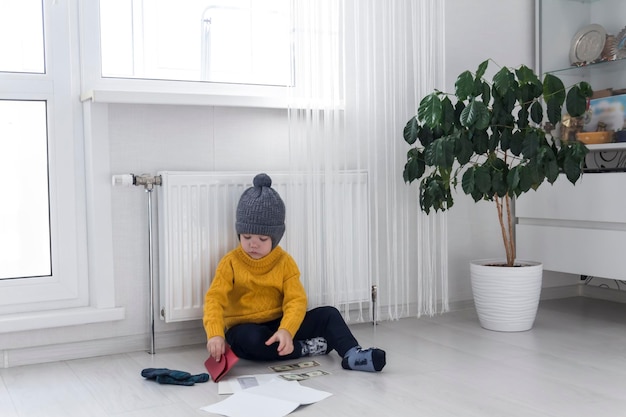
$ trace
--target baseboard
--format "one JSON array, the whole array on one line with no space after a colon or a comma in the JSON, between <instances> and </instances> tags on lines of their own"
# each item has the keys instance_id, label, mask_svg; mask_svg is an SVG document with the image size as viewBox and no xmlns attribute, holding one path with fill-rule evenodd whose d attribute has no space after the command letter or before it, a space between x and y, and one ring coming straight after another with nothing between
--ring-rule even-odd
<instances>
[{"instance_id":1,"label":"baseboard","mask_svg":"<svg viewBox=\"0 0 626 417\"><path fill-rule=\"evenodd\" d=\"M58 344L5 350L0 352L2 356L2 368L78 359L108 355L111 355L150 350L151 342L148 334L137 335ZM185 329L158 333L155 337L155 350L158 355L159 350L173 347L186 346L206 343L206 337L202 328L196 329Z\"/></svg>"},{"instance_id":2,"label":"baseboard","mask_svg":"<svg viewBox=\"0 0 626 417\"><path fill-rule=\"evenodd\" d=\"M567 286L549 287L541 289L541 293L540 300L546 300L572 297L581 296L581 285L569 285Z\"/></svg>"},{"instance_id":3,"label":"baseboard","mask_svg":"<svg viewBox=\"0 0 626 417\"><path fill-rule=\"evenodd\" d=\"M464 310L470 308L474 308L473 300L460 300L458 301L450 301L445 310L443 305L439 300L433 308L433 314L424 313L418 314L419 309L417 303L409 303L406 309L410 314L399 312L397 316L390 316L388 306L383 305L379 306L376 318L376 322L381 322L395 320L399 318L416 317L427 317L433 315L437 315L452 311ZM348 324L356 324L362 322L372 322L373 320L372 314L370 308L364 307L361 315L359 314L357 309L351 310L351 317L361 317L361 320L354 320L348 321Z\"/></svg>"},{"instance_id":4,"label":"baseboard","mask_svg":"<svg viewBox=\"0 0 626 417\"><path fill-rule=\"evenodd\" d=\"M626 291L610 288L608 288L590 285L580 285L580 295L586 297L597 299L622 303L626 303Z\"/></svg>"},{"instance_id":5,"label":"baseboard","mask_svg":"<svg viewBox=\"0 0 626 417\"><path fill-rule=\"evenodd\" d=\"M151 341L148 334L135 335L103 339L4 350L0 352L2 361L0 368L6 368L27 365L126 353L150 350ZM565 286L542 288L541 299L545 300L580 296L610 301L626 303L626 291L587 285L572 285ZM200 324L198 328L192 328L160 332L155 335L155 348L157 355L160 349L201 344L206 343L206 336ZM474 307L472 299L449 302L447 311L456 311ZM381 305L377 322L390 320L387 309ZM372 318L369 310L365 309L362 316ZM410 305L409 311L417 311L417 305ZM436 307L436 312L441 312L443 308L440 303Z\"/></svg>"},{"instance_id":6,"label":"baseboard","mask_svg":"<svg viewBox=\"0 0 626 417\"><path fill-rule=\"evenodd\" d=\"M578 284L580 285L574 285L554 287L542 288L541 299L544 300L573 297L579 296L617 302L626 303L626 291L616 289L590 285Z\"/></svg>"}]
</instances>

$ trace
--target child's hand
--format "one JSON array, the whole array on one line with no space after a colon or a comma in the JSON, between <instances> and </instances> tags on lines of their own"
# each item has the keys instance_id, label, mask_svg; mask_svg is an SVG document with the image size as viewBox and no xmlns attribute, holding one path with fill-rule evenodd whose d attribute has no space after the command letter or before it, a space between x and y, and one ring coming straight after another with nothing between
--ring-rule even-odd
<instances>
[{"instance_id":1,"label":"child's hand","mask_svg":"<svg viewBox=\"0 0 626 417\"><path fill-rule=\"evenodd\" d=\"M283 356L291 354L294 350L293 341L291 334L287 330L283 329L279 329L273 334L271 338L264 343L268 346L274 343L278 342L278 347L277 349L279 356Z\"/></svg>"},{"instance_id":2,"label":"child's hand","mask_svg":"<svg viewBox=\"0 0 626 417\"><path fill-rule=\"evenodd\" d=\"M225 339L220 336L215 336L208 339L207 345L207 349L209 353L210 357L213 357L218 363L220 360L225 351Z\"/></svg>"}]
</instances>

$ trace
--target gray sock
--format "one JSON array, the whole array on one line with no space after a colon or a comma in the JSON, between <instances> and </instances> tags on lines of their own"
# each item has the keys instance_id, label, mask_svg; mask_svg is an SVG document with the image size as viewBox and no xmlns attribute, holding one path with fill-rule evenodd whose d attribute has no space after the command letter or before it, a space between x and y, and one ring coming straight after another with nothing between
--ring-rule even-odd
<instances>
[{"instance_id":1,"label":"gray sock","mask_svg":"<svg viewBox=\"0 0 626 417\"><path fill-rule=\"evenodd\" d=\"M345 355L342 361L342 367L345 369L373 372L377 372L382 370L386 363L386 355L385 351L377 348L371 348L363 350L359 345L349 350Z\"/></svg>"}]
</instances>

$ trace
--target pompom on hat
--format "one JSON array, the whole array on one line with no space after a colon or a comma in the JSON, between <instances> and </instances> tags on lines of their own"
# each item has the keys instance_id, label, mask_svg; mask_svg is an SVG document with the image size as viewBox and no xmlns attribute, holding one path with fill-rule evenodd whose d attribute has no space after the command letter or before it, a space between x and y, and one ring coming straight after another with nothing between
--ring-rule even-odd
<instances>
[{"instance_id":1,"label":"pompom on hat","mask_svg":"<svg viewBox=\"0 0 626 417\"><path fill-rule=\"evenodd\" d=\"M270 177L264 173L260 173L254 177L253 186L244 191L239 201L236 212L236 231L238 235L245 234L252 234L269 236L272 241L272 250L276 247L284 234L285 228L285 205L279 194L271 187L272 181Z\"/></svg>"}]
</instances>

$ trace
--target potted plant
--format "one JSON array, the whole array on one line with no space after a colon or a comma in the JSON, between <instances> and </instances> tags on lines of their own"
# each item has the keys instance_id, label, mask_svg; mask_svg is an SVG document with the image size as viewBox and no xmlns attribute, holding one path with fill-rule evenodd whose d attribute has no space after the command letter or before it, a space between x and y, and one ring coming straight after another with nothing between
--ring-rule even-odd
<instances>
[{"instance_id":1,"label":"potted plant","mask_svg":"<svg viewBox=\"0 0 626 417\"><path fill-rule=\"evenodd\" d=\"M421 210L426 212L450 209L454 204L453 193L460 181L462 191L476 202L483 200L495 202L506 256L506 261L471 262L472 290L481 325L491 330L514 331L527 330L533 326L540 295L542 268L540 263L517 260L513 229L512 200L546 182L554 183L562 172L570 182L575 183L581 176L587 149L584 144L574 141L560 141L542 127L545 117L553 127L561 120L564 103L568 114L575 117L581 116L586 110L592 91L589 83L581 82L566 89L562 81L554 75L546 74L542 83L534 71L525 65L515 69L504 67L500 68L489 83L484 77L490 60L486 60L479 65L475 74L466 70L456 79L454 95L435 90L420 101L417 115L410 119L404 129L404 139L410 146L403 172L404 180L409 183L419 180L419 201ZM496 300L496 308L488 305L492 295L483 295L483 290L491 290L500 295L507 293L514 298ZM502 274L523 275L528 272L536 277L532 283L507 277ZM499 311L498 307L519 307L517 311ZM531 293L526 300L522 294L523 289Z\"/></svg>"}]
</instances>

